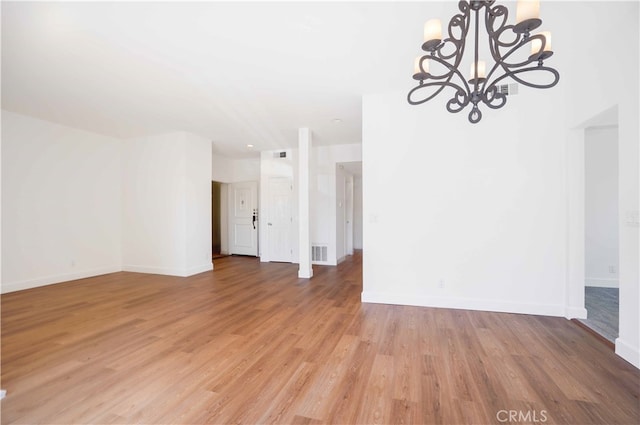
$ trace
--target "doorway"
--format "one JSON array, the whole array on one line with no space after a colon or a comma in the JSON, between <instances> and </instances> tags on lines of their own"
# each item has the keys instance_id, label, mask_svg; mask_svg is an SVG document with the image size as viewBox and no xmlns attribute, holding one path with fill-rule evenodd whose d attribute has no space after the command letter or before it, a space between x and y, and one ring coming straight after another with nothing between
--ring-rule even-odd
<instances>
[{"instance_id":1,"label":"doorway","mask_svg":"<svg viewBox=\"0 0 640 425\"><path fill-rule=\"evenodd\" d=\"M212 255L213 259L222 257L229 255L228 240L228 184L216 181L212 181Z\"/></svg>"},{"instance_id":2,"label":"doorway","mask_svg":"<svg viewBox=\"0 0 640 425\"><path fill-rule=\"evenodd\" d=\"M221 188L222 184L219 182L212 181L212 252L213 258L221 256L222 249L221 216Z\"/></svg>"},{"instance_id":3,"label":"doorway","mask_svg":"<svg viewBox=\"0 0 640 425\"><path fill-rule=\"evenodd\" d=\"M583 319L583 323L613 343L618 336L619 318L619 283L618 266L619 262L618 211L618 125L600 125L586 128L584 133L585 207L585 307L587 311L587 319Z\"/></svg>"},{"instance_id":4,"label":"doorway","mask_svg":"<svg viewBox=\"0 0 640 425\"><path fill-rule=\"evenodd\" d=\"M356 161L354 162L342 162L336 164L336 258L338 263L342 261L348 256L354 255L354 249L362 249L362 161Z\"/></svg>"}]
</instances>

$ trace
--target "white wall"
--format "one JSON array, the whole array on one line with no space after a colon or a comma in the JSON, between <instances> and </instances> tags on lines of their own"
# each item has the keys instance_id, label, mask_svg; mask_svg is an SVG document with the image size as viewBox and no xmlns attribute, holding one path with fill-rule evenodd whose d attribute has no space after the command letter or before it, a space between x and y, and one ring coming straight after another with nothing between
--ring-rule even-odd
<instances>
[{"instance_id":1,"label":"white wall","mask_svg":"<svg viewBox=\"0 0 640 425\"><path fill-rule=\"evenodd\" d=\"M212 154L212 169L211 180L224 183L230 183L252 181L259 181L260 175L260 158L234 159L225 157L218 154Z\"/></svg>"},{"instance_id":2,"label":"white wall","mask_svg":"<svg viewBox=\"0 0 640 425\"><path fill-rule=\"evenodd\" d=\"M406 103L406 91L366 95L363 100L364 270L363 301L478 309L564 316L583 311L584 279L577 279L581 254L584 261L584 226L584 202L581 216L575 211L584 190L584 177L579 186L579 163L584 170L584 159L575 147L582 122L613 106L619 105L619 211L622 218L638 210L638 2L547 2L544 6L545 27L553 30L555 55L548 61L562 73L559 85L547 91L522 87L502 110L483 109L484 117L478 125L470 125L464 113L451 115L444 110L447 99L444 95L416 108ZM640 365L639 347L638 226L623 219L620 225L620 336L616 342L616 352L636 366ZM587 28L600 28L587 35L566 24L572 20ZM607 51L608 61L592 61L593 51ZM617 34L625 43L610 43L602 34Z\"/></svg>"},{"instance_id":3,"label":"white wall","mask_svg":"<svg viewBox=\"0 0 640 425\"><path fill-rule=\"evenodd\" d=\"M211 180L223 183L233 182L233 160L225 157L218 154L212 154L212 171Z\"/></svg>"},{"instance_id":4,"label":"white wall","mask_svg":"<svg viewBox=\"0 0 640 425\"><path fill-rule=\"evenodd\" d=\"M605 127L587 128L585 132L585 281L587 286L606 287L618 288L618 282L618 153L617 144L618 134L617 127Z\"/></svg>"},{"instance_id":5,"label":"white wall","mask_svg":"<svg viewBox=\"0 0 640 425\"><path fill-rule=\"evenodd\" d=\"M211 218L212 214L211 183L210 178L212 166L211 155L211 145L209 141L202 137L185 132L186 179L184 188L186 212L186 264L185 275L192 275L212 268L212 237Z\"/></svg>"},{"instance_id":6,"label":"white wall","mask_svg":"<svg viewBox=\"0 0 640 425\"><path fill-rule=\"evenodd\" d=\"M90 276L119 271L121 263L121 141L116 139L47 122L2 110L2 293Z\"/></svg>"},{"instance_id":7,"label":"white wall","mask_svg":"<svg viewBox=\"0 0 640 425\"><path fill-rule=\"evenodd\" d=\"M173 133L162 135L126 140L124 144L123 217L123 269L129 271L186 276L211 269L211 162L210 143L199 137L185 133Z\"/></svg>"},{"instance_id":8,"label":"white wall","mask_svg":"<svg viewBox=\"0 0 640 425\"><path fill-rule=\"evenodd\" d=\"M523 90L520 97L508 100L512 105L496 111L486 111L483 121L476 125L469 124L465 115L447 113L444 105L446 98L417 108L407 104L406 93L400 92L366 96L363 100L364 287L362 301L556 315L564 313L564 245L565 197L563 185L563 136L555 131L562 124L563 114L543 107L548 101L551 105L561 97L559 92L547 91L545 100L538 94ZM534 132L530 131L527 112L546 123Z\"/></svg>"}]
</instances>

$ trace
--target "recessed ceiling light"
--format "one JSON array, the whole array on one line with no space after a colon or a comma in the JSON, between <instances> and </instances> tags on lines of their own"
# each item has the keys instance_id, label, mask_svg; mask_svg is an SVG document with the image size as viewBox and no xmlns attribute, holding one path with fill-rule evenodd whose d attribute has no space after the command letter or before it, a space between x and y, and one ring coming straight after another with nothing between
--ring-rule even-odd
<instances>
[{"instance_id":1,"label":"recessed ceiling light","mask_svg":"<svg viewBox=\"0 0 640 425\"><path fill-rule=\"evenodd\" d=\"M252 144L247 144L246 147L248 148L252 148L255 146Z\"/></svg>"},{"instance_id":2,"label":"recessed ceiling light","mask_svg":"<svg viewBox=\"0 0 640 425\"><path fill-rule=\"evenodd\" d=\"M338 118L334 118L336 119L333 119L333 123L338 124L342 122L342 120Z\"/></svg>"}]
</instances>

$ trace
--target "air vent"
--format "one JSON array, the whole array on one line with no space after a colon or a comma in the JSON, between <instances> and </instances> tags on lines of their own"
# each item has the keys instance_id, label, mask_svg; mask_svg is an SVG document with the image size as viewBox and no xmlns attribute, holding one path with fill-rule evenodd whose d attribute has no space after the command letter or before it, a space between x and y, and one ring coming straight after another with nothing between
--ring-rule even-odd
<instances>
[{"instance_id":1,"label":"air vent","mask_svg":"<svg viewBox=\"0 0 640 425\"><path fill-rule=\"evenodd\" d=\"M509 95L514 95L518 94L518 84L516 83L513 83L509 84L505 84L497 86L497 91L502 94Z\"/></svg>"},{"instance_id":2,"label":"air vent","mask_svg":"<svg viewBox=\"0 0 640 425\"><path fill-rule=\"evenodd\" d=\"M273 155L274 158L285 158L287 157L287 153L286 151L283 151L279 152L274 152Z\"/></svg>"},{"instance_id":3,"label":"air vent","mask_svg":"<svg viewBox=\"0 0 640 425\"><path fill-rule=\"evenodd\" d=\"M312 261L321 262L327 262L327 246L325 245L312 245Z\"/></svg>"}]
</instances>

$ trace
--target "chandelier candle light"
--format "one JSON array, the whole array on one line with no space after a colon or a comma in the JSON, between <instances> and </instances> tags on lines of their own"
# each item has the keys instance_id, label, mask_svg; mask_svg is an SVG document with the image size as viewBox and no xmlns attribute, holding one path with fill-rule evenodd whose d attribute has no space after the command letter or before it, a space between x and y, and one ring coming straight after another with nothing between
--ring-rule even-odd
<instances>
[{"instance_id":1,"label":"chandelier candle light","mask_svg":"<svg viewBox=\"0 0 640 425\"><path fill-rule=\"evenodd\" d=\"M450 113L460 112L469 104L473 105L468 117L471 123L478 123L483 116L477 105L481 102L491 109L498 109L506 104L506 94L500 91L498 84L508 77L528 87L539 88L551 88L559 82L559 73L554 69L543 64L544 60L552 56L551 33L546 31L531 35L531 32L542 24L539 14L539 0L518 0L516 8L516 24L508 24L508 7L495 5L495 0L462 0L457 4L460 12L452 17L447 28L447 38L442 38L442 25L439 19L429 19L424 26L424 42L421 49L428 53L415 59L413 79L418 80L419 84L408 93L407 100L413 106L429 101L448 87L454 88L454 95L445 106ZM469 31L472 11L475 19L474 48L474 56L470 68L469 80L465 79L459 68L464 55L467 36ZM479 33L480 13L484 8L484 23L488 38L489 51L494 62L489 70L486 62L479 59ZM526 80L527 75L533 75L547 73L551 80L541 83ZM518 59L518 52L522 52L526 44L530 44L530 54Z\"/></svg>"}]
</instances>

